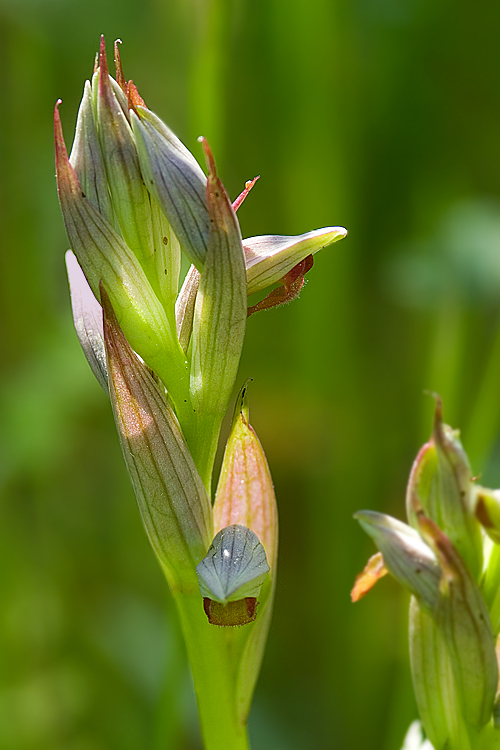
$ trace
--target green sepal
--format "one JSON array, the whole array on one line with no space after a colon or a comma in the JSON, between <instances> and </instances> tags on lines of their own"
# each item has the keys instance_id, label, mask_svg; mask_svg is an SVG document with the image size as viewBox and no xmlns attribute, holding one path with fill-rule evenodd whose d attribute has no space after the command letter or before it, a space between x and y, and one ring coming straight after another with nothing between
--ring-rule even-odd
<instances>
[{"instance_id":1,"label":"green sepal","mask_svg":"<svg viewBox=\"0 0 500 750\"><path fill-rule=\"evenodd\" d=\"M433 436L438 462L437 477L438 511L436 519L431 517L453 544L462 557L475 579L478 580L482 572L483 550L481 528L474 514L474 488L471 480L472 474L467 456L459 439L459 433L443 423L441 400L437 397Z\"/></svg>"},{"instance_id":2,"label":"green sepal","mask_svg":"<svg viewBox=\"0 0 500 750\"><path fill-rule=\"evenodd\" d=\"M432 520L421 514L419 521L420 532L435 554L443 572L440 584L440 594L432 615L448 649L452 666L455 676L457 691L462 704L465 719L472 727L479 729L490 721L498 683L498 670L493 632L489 613L479 587L458 551L450 540Z\"/></svg>"},{"instance_id":3,"label":"green sepal","mask_svg":"<svg viewBox=\"0 0 500 750\"><path fill-rule=\"evenodd\" d=\"M213 535L213 519L210 501L182 434L177 420L161 388L149 370L133 352L119 326L105 290L101 288L104 316L104 335L111 400L120 441L148 537L172 588L192 590L197 562L205 554Z\"/></svg>"},{"instance_id":4,"label":"green sepal","mask_svg":"<svg viewBox=\"0 0 500 750\"><path fill-rule=\"evenodd\" d=\"M448 649L442 635L432 617L422 609L413 596L410 604L409 627L410 658L415 695L420 715L425 731L435 750L472 750L466 724L463 717L463 706L457 693L454 674Z\"/></svg>"},{"instance_id":5,"label":"green sepal","mask_svg":"<svg viewBox=\"0 0 500 750\"><path fill-rule=\"evenodd\" d=\"M227 194L217 174L213 157L205 140L204 146L209 174L207 184L207 201L210 218L210 230L207 253L197 292L192 328L190 389L193 407L197 418L196 436L192 444L195 458L203 476L208 477L211 472L221 423L233 388L239 364L246 327L247 305L245 265L238 222Z\"/></svg>"},{"instance_id":6,"label":"green sepal","mask_svg":"<svg viewBox=\"0 0 500 750\"><path fill-rule=\"evenodd\" d=\"M86 81L77 119L76 131L69 160L76 173L82 189L88 199L107 221L112 224L114 220L113 209L107 183L106 171L99 140L94 111L90 81Z\"/></svg>"},{"instance_id":7,"label":"green sepal","mask_svg":"<svg viewBox=\"0 0 500 750\"><path fill-rule=\"evenodd\" d=\"M142 106L137 106L135 111L130 111L131 123L136 141L140 164L145 184L162 208L178 239L182 249L193 264L201 271L205 262L209 233L209 220L206 193L207 180L201 168L190 152L172 132L153 112Z\"/></svg>"},{"instance_id":8,"label":"green sepal","mask_svg":"<svg viewBox=\"0 0 500 750\"><path fill-rule=\"evenodd\" d=\"M102 38L101 43L97 104L98 130L108 183L114 209L122 235L127 245L136 256L153 286L156 288L154 266L155 245L153 237L150 197L142 178L134 136L126 116L114 92L108 70L104 42Z\"/></svg>"}]
</instances>

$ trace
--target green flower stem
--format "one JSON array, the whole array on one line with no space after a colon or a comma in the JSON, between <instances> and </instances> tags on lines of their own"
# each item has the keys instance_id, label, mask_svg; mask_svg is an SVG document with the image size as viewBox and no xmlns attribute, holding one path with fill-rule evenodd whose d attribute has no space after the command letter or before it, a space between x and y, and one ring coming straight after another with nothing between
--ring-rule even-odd
<instances>
[{"instance_id":1,"label":"green flower stem","mask_svg":"<svg viewBox=\"0 0 500 750\"><path fill-rule=\"evenodd\" d=\"M189 447L199 473L210 497L211 495L211 485L214 462L217 450L222 421L222 416L217 414L213 415L206 414L200 415L195 414L191 411L189 418L181 422L184 435Z\"/></svg>"},{"instance_id":2,"label":"green flower stem","mask_svg":"<svg viewBox=\"0 0 500 750\"><path fill-rule=\"evenodd\" d=\"M238 662L234 659L232 629L220 628L209 624L203 609L199 590L197 586L195 590L188 592L172 591L178 608L192 672L205 750L249 750L246 722L239 719L236 695L236 675L234 667Z\"/></svg>"}]
</instances>

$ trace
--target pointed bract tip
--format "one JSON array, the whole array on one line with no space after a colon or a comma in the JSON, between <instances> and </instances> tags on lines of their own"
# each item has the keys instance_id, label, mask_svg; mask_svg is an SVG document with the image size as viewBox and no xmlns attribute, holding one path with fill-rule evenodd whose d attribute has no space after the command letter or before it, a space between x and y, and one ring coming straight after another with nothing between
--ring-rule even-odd
<instances>
[{"instance_id":1,"label":"pointed bract tip","mask_svg":"<svg viewBox=\"0 0 500 750\"><path fill-rule=\"evenodd\" d=\"M99 64L101 73L99 79L99 83L100 87L105 85L109 75L109 71L108 67L107 60L104 35L101 35L100 47L99 60Z\"/></svg>"},{"instance_id":2,"label":"pointed bract tip","mask_svg":"<svg viewBox=\"0 0 500 750\"><path fill-rule=\"evenodd\" d=\"M206 138L203 136L199 136L197 140L201 143L203 148L207 167L209 174L216 177L217 173L215 161L211 150Z\"/></svg>"},{"instance_id":3,"label":"pointed bract tip","mask_svg":"<svg viewBox=\"0 0 500 750\"><path fill-rule=\"evenodd\" d=\"M56 158L56 167L59 167L61 161L68 161L68 155L63 135L59 109L60 104L62 104L62 99L57 99L54 109L54 134Z\"/></svg>"},{"instance_id":4,"label":"pointed bract tip","mask_svg":"<svg viewBox=\"0 0 500 750\"><path fill-rule=\"evenodd\" d=\"M127 95L127 88L122 66L120 52L119 47L122 43L121 39L116 39L114 43L114 56L115 74L116 80L123 92Z\"/></svg>"},{"instance_id":5,"label":"pointed bract tip","mask_svg":"<svg viewBox=\"0 0 500 750\"><path fill-rule=\"evenodd\" d=\"M249 422L249 411L247 399L247 394L249 383L253 381L253 377L249 377L245 382L240 391L237 398L235 406L232 428L233 430L236 420L242 417L247 426Z\"/></svg>"},{"instance_id":6,"label":"pointed bract tip","mask_svg":"<svg viewBox=\"0 0 500 750\"><path fill-rule=\"evenodd\" d=\"M138 106L146 107L146 104L139 93L132 79L126 85L126 91L128 99L129 108L134 109Z\"/></svg>"}]
</instances>

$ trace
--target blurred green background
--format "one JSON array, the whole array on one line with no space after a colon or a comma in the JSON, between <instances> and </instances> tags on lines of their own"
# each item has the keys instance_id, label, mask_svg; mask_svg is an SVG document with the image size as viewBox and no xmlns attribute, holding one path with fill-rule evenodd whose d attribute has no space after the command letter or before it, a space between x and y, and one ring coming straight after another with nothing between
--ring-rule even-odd
<instances>
[{"instance_id":1,"label":"blurred green background","mask_svg":"<svg viewBox=\"0 0 500 750\"><path fill-rule=\"evenodd\" d=\"M230 195L236 197L249 177L262 177L239 214L243 234L294 234L337 223L349 228L349 238L319 254L299 302L250 319L240 381L251 375L250 416L267 452L278 495L281 529L280 568L275 616L250 723L254 750L399 749L408 724L416 717L408 666L406 631L408 597L388 578L360 604L350 605L349 592L355 576L375 549L351 518L355 510L368 507L403 517L405 484L414 455L430 432L433 403L423 390L437 390L444 399L446 421L459 428L473 465L485 485L500 485L500 6L490 2L474 8L463 0L73 0L0 0L0 54L2 114L0 118L0 349L0 749L7 750L194 750L199 744L195 705L175 615L159 568L146 540L114 432L110 407L87 367L73 332L63 259L67 244L55 191L51 121L53 104L59 96L66 140L70 145L84 80L90 76L100 33L123 39L122 55L126 77L132 77L146 101L201 159L198 134L208 137Z\"/></svg>"}]
</instances>

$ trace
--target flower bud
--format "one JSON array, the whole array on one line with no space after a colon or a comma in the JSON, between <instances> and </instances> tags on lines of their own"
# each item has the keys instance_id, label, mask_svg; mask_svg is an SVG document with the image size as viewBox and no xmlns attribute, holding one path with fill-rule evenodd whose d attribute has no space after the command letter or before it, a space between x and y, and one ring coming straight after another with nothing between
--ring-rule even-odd
<instances>
[{"instance_id":1,"label":"flower bud","mask_svg":"<svg viewBox=\"0 0 500 750\"><path fill-rule=\"evenodd\" d=\"M410 522L414 527L418 525L417 515L421 509L440 527L462 556L476 580L481 575L483 548L480 526L474 515L473 503L475 490L471 478L471 472L467 456L458 437L458 433L442 422L442 401L437 397L433 435L431 441L422 448L412 468L407 491L407 506Z\"/></svg>"},{"instance_id":2,"label":"flower bud","mask_svg":"<svg viewBox=\"0 0 500 750\"><path fill-rule=\"evenodd\" d=\"M272 614L276 581L278 542L278 527L277 508L272 480L265 455L257 436L249 423L248 407L246 401L247 383L241 390L236 403L232 425L223 460L214 506L214 523L216 531L233 524L240 524L252 530L264 547L270 571L262 587L256 621L248 629L245 642L241 647L241 660L238 666L238 692L237 697L241 719L247 716L263 656Z\"/></svg>"},{"instance_id":3,"label":"flower bud","mask_svg":"<svg viewBox=\"0 0 500 750\"><path fill-rule=\"evenodd\" d=\"M59 197L67 233L72 248L95 296L99 300L99 284L102 279L118 319L132 347L164 381L175 404L182 408L188 393L187 372L184 354L179 345L176 334L137 259L123 240L83 193L75 172L69 161L64 143L57 103L55 110L56 167Z\"/></svg>"}]
</instances>

